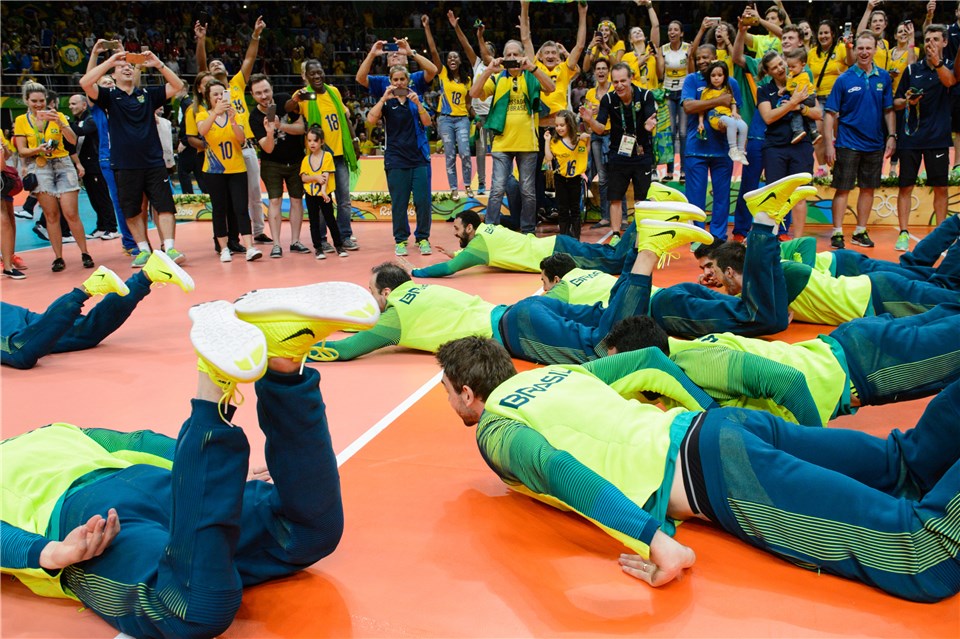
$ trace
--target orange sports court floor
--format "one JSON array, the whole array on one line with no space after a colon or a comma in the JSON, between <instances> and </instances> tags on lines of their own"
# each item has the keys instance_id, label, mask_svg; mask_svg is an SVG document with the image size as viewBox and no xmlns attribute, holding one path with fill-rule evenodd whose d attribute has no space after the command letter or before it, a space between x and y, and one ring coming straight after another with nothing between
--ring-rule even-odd
<instances>
[{"instance_id":1,"label":"orange sports court floor","mask_svg":"<svg viewBox=\"0 0 960 639\"><path fill-rule=\"evenodd\" d=\"M697 552L697 562L683 580L657 590L620 572L616 560L623 547L588 522L510 492L482 462L472 436L447 405L433 356L390 348L352 362L317 364L341 470L346 527L337 552L299 575L246 590L238 617L224 637L485 637L576 636L805 637L838 636L897 637L960 637L960 597L932 605L904 602L861 584L804 570L749 547L704 523L686 523L676 537ZM331 279L367 284L370 266L392 258L393 246L388 223L355 223L361 250L344 259L285 254L284 259L221 264L213 252L207 223L179 224L176 245L188 255L186 266L198 285L190 296L173 287L153 291L121 329L95 350L47 357L33 370L2 369L2 437L9 437L53 421L126 430L149 428L174 436L187 414L197 378L186 310L193 304L218 298L233 299L251 288L299 285ZM4 577L0 603L0 634L4 637L76 637L112 639L118 632L73 601L38 598L10 577ZM22 253L30 267L26 281L2 280L2 299L38 310L86 278L76 246L66 246L67 270L52 274L50 248ZM539 290L538 275L498 272L481 267L441 281L498 303L509 303ZM914 425L927 401L864 409L836 423L881 435ZM92 241L93 258L124 275L130 273L129 259L120 254L119 242ZM253 390L236 418L251 439L253 463L263 460L262 437L254 422ZM694 279L698 271L691 255L686 251L656 278L659 285ZM875 256L893 259L894 230L877 228ZM451 225L436 221L432 235L434 245L455 248ZM780 337L794 342L830 329L795 325ZM445 259L436 252L432 257L410 256L416 265ZM829 229L812 227L824 250ZM600 240L599 231L585 231L584 240Z\"/></svg>"}]
</instances>

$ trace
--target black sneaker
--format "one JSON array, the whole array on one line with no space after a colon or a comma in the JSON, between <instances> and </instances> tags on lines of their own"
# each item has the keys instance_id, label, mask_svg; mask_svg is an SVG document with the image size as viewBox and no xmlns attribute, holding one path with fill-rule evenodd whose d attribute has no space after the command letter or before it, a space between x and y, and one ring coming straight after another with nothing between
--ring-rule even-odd
<instances>
[{"instance_id":1,"label":"black sneaker","mask_svg":"<svg viewBox=\"0 0 960 639\"><path fill-rule=\"evenodd\" d=\"M254 236L253 239L254 243L261 244L272 244L273 240L268 236L264 233L261 233Z\"/></svg>"},{"instance_id":2,"label":"black sneaker","mask_svg":"<svg viewBox=\"0 0 960 639\"><path fill-rule=\"evenodd\" d=\"M32 228L33 231L41 240L49 242L49 235L46 228L42 226L37 222Z\"/></svg>"},{"instance_id":3,"label":"black sneaker","mask_svg":"<svg viewBox=\"0 0 960 639\"><path fill-rule=\"evenodd\" d=\"M82 264L84 268L94 268L95 264L91 256L87 253L81 253Z\"/></svg>"},{"instance_id":4,"label":"black sneaker","mask_svg":"<svg viewBox=\"0 0 960 639\"><path fill-rule=\"evenodd\" d=\"M272 258L281 258L283 253L282 248L276 245L271 249L270 256Z\"/></svg>"},{"instance_id":5,"label":"black sneaker","mask_svg":"<svg viewBox=\"0 0 960 639\"><path fill-rule=\"evenodd\" d=\"M842 233L834 233L831 238L831 249L845 249L845 244L844 237Z\"/></svg>"},{"instance_id":6,"label":"black sneaker","mask_svg":"<svg viewBox=\"0 0 960 639\"><path fill-rule=\"evenodd\" d=\"M25 279L26 275L19 270L15 268L8 269L2 269L2 276L12 279L19 280Z\"/></svg>"},{"instance_id":7,"label":"black sneaker","mask_svg":"<svg viewBox=\"0 0 960 639\"><path fill-rule=\"evenodd\" d=\"M289 250L294 253L298 253L305 254L311 253L310 249L305 246L300 242L296 242L290 245Z\"/></svg>"},{"instance_id":8,"label":"black sneaker","mask_svg":"<svg viewBox=\"0 0 960 639\"><path fill-rule=\"evenodd\" d=\"M342 244L342 248L348 251L354 251L359 250L359 246L357 242L351 237L345 239Z\"/></svg>"},{"instance_id":9,"label":"black sneaker","mask_svg":"<svg viewBox=\"0 0 960 639\"><path fill-rule=\"evenodd\" d=\"M320 244L320 249L325 253L334 253L335 249L333 245L327 241L323 240Z\"/></svg>"},{"instance_id":10,"label":"black sneaker","mask_svg":"<svg viewBox=\"0 0 960 639\"><path fill-rule=\"evenodd\" d=\"M234 241L227 241L227 247L230 251L231 254L241 254L245 255L247 249L238 242Z\"/></svg>"},{"instance_id":11,"label":"black sneaker","mask_svg":"<svg viewBox=\"0 0 960 639\"><path fill-rule=\"evenodd\" d=\"M54 272L62 272L65 268L65 260L61 257L57 257L52 263L51 270Z\"/></svg>"},{"instance_id":12,"label":"black sneaker","mask_svg":"<svg viewBox=\"0 0 960 639\"><path fill-rule=\"evenodd\" d=\"M870 238L867 231L865 230L861 232L853 234L851 240L852 244L863 247L869 248L873 248L875 245L873 241Z\"/></svg>"}]
</instances>

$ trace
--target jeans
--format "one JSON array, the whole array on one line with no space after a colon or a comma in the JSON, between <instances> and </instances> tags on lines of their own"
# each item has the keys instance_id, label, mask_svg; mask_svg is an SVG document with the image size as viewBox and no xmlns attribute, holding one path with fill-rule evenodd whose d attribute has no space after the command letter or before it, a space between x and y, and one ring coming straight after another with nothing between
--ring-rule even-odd
<instances>
[{"instance_id":1,"label":"jeans","mask_svg":"<svg viewBox=\"0 0 960 639\"><path fill-rule=\"evenodd\" d=\"M336 188L335 193L337 204L337 221L341 236L344 241L351 237L353 233L351 224L352 208L352 203L350 191L350 172L346 160L341 156L334 156Z\"/></svg>"},{"instance_id":2,"label":"jeans","mask_svg":"<svg viewBox=\"0 0 960 639\"><path fill-rule=\"evenodd\" d=\"M685 172L686 156L687 118L680 103L681 94L681 90L668 91L668 106L670 114L671 125L674 133L674 147L679 149L679 154L682 164L681 170ZM667 171L671 173L674 169L674 162L671 161L667 163Z\"/></svg>"},{"instance_id":3,"label":"jeans","mask_svg":"<svg viewBox=\"0 0 960 639\"><path fill-rule=\"evenodd\" d=\"M242 153L246 169L249 217L252 225L252 234L256 236L264 233L264 218L262 206L262 197L260 175L260 166L256 150L250 147L244 147Z\"/></svg>"},{"instance_id":4,"label":"jeans","mask_svg":"<svg viewBox=\"0 0 960 639\"><path fill-rule=\"evenodd\" d=\"M607 191L607 160L610 144L609 135L601 135L591 134L591 145L587 172L588 184L591 183L594 175L598 176L598 185L601 220L610 220L609 201Z\"/></svg>"},{"instance_id":5,"label":"jeans","mask_svg":"<svg viewBox=\"0 0 960 639\"><path fill-rule=\"evenodd\" d=\"M535 182L537 170L536 162L537 154L536 150L527 152L492 152L494 173L485 218L486 223L495 225L499 224L503 197L507 178L512 172L512 167L515 159L519 170L522 204L520 227L520 231L524 233L534 233L536 228L536 203Z\"/></svg>"},{"instance_id":6,"label":"jeans","mask_svg":"<svg viewBox=\"0 0 960 639\"><path fill-rule=\"evenodd\" d=\"M468 116L455 117L441 114L438 118L438 129L443 141L447 176L451 190L458 190L458 181L456 169L456 159L458 154L461 161L461 169L464 188L470 188L472 173L470 145L470 120Z\"/></svg>"},{"instance_id":7,"label":"jeans","mask_svg":"<svg viewBox=\"0 0 960 639\"><path fill-rule=\"evenodd\" d=\"M711 179L711 188L713 196L713 205L709 230L713 236L721 240L726 240L730 206L730 184L733 168L733 161L727 155L716 157L689 156L684 158L686 178L686 194L690 203L704 209L706 208L706 195L709 175ZM704 223L696 223L702 228Z\"/></svg>"},{"instance_id":8,"label":"jeans","mask_svg":"<svg viewBox=\"0 0 960 639\"><path fill-rule=\"evenodd\" d=\"M427 165L418 167L386 170L386 176L392 205L391 212L394 239L396 243L407 242L410 235L410 229L407 212L408 205L412 191L416 216L415 241L429 239L432 222L432 204Z\"/></svg>"},{"instance_id":9,"label":"jeans","mask_svg":"<svg viewBox=\"0 0 960 639\"><path fill-rule=\"evenodd\" d=\"M477 166L478 186L482 187L486 185L486 171L485 160L487 152L488 136L484 127L487 115L485 114L478 114L475 119L477 131L476 142L476 154Z\"/></svg>"}]
</instances>

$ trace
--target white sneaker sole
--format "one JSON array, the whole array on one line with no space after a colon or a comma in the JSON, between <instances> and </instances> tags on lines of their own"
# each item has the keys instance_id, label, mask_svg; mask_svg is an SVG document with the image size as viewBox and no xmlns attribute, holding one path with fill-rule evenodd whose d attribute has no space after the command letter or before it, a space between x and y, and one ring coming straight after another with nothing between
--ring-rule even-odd
<instances>
[{"instance_id":1,"label":"white sneaker sole","mask_svg":"<svg viewBox=\"0 0 960 639\"><path fill-rule=\"evenodd\" d=\"M171 258L164 252L160 250L154 250L151 257L163 262L163 270L167 271L173 276L167 281L153 282L156 283L177 283L174 278L178 278L182 283L181 287L186 293L195 290L195 284L193 278Z\"/></svg>"},{"instance_id":2,"label":"white sneaker sole","mask_svg":"<svg viewBox=\"0 0 960 639\"><path fill-rule=\"evenodd\" d=\"M706 213L695 205L684 202L677 202L645 201L635 203L635 219L653 219L665 221L677 222L706 221Z\"/></svg>"},{"instance_id":3,"label":"white sneaker sole","mask_svg":"<svg viewBox=\"0 0 960 639\"><path fill-rule=\"evenodd\" d=\"M199 355L217 369L231 379L244 383L256 381L264 374L267 364L267 348L265 336L260 329L239 319L236 315L233 305L228 302L220 300L192 307L188 314L193 323L190 333L191 342Z\"/></svg>"},{"instance_id":4,"label":"white sneaker sole","mask_svg":"<svg viewBox=\"0 0 960 639\"><path fill-rule=\"evenodd\" d=\"M298 287L253 290L240 298L233 305L239 318L274 318L279 319L295 317L321 321L335 329L351 328L366 329L376 324L380 314L376 301L366 288L347 282L326 282Z\"/></svg>"}]
</instances>

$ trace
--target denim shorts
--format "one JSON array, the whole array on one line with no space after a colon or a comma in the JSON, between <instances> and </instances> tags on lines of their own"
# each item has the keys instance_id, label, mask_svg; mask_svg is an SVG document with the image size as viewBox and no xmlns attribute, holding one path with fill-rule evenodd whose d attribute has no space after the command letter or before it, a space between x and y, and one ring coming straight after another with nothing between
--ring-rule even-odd
<instances>
[{"instance_id":1,"label":"denim shorts","mask_svg":"<svg viewBox=\"0 0 960 639\"><path fill-rule=\"evenodd\" d=\"M28 158L25 163L25 171L36 175L38 182L38 186L34 193L39 194L46 193L56 196L80 190L78 174L73 163L69 157L61 158L48 158L45 166L40 167L34 158Z\"/></svg>"}]
</instances>

